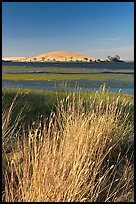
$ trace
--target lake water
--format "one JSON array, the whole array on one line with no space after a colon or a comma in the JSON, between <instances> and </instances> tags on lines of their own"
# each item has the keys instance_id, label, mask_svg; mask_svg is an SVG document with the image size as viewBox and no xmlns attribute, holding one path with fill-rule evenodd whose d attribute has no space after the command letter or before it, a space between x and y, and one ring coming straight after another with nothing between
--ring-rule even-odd
<instances>
[{"instance_id":1,"label":"lake water","mask_svg":"<svg viewBox=\"0 0 136 204\"><path fill-rule=\"evenodd\" d=\"M15 88L37 89L38 90L48 90L52 91L53 90L57 91L61 90L68 89L72 91L75 91L80 88L81 91L94 91L98 90L100 86L106 83L107 87L110 87L110 91L116 92L120 91L124 93L133 95L134 93L134 82L133 78L134 72L134 63L132 62L115 62L111 63L107 62L97 63L93 62L89 63L71 62L67 63L67 62L63 63L57 62L50 63L52 62L46 63L37 63L29 62L31 63L7 62L2 62L2 66L6 69L7 67L7 70L2 72L2 74L14 73L19 74L56 74L56 78L58 73L59 74L64 74L64 73L69 75L72 74L79 75L83 73L84 74L107 74L105 75L115 74L115 78L111 79L107 79L106 81L102 80L81 79L74 81L76 80L70 80L66 82L64 81L15 81L3 80L2 83L2 87ZM117 74L119 76L123 75L126 76L130 76L130 80L126 81L127 80L117 80L116 78ZM14 72L10 71L10 68L14 68ZM64 85L67 84L67 86ZM20 70L22 69L23 71Z\"/></svg>"},{"instance_id":2,"label":"lake water","mask_svg":"<svg viewBox=\"0 0 136 204\"><path fill-rule=\"evenodd\" d=\"M108 71L110 69L134 69L134 63L132 62L103 62L99 63L93 62L81 62L83 63L79 62L44 62L41 63L37 62L2 62L3 67L4 66L19 67L40 67L61 68L82 68L80 69L87 68L91 69L93 68L97 69L101 68L102 69L106 69L107 67Z\"/></svg>"}]
</instances>

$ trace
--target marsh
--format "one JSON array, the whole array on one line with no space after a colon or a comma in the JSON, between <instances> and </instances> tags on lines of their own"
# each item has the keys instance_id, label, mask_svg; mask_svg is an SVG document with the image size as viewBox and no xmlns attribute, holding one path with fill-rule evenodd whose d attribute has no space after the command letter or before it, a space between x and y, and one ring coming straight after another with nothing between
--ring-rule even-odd
<instances>
[{"instance_id":1,"label":"marsh","mask_svg":"<svg viewBox=\"0 0 136 204\"><path fill-rule=\"evenodd\" d=\"M24 62L23 63L15 62L2 62L2 88L21 88L30 89L54 91L58 91L66 88L74 91L78 88L85 92L94 91L98 90L101 85L106 84L106 86L110 88L109 91L116 92L120 91L124 93L134 95L134 62L104 62L100 63L92 62L83 63L79 62L54 62L40 63L32 62L28 63ZM67 87L63 85L67 83Z\"/></svg>"}]
</instances>

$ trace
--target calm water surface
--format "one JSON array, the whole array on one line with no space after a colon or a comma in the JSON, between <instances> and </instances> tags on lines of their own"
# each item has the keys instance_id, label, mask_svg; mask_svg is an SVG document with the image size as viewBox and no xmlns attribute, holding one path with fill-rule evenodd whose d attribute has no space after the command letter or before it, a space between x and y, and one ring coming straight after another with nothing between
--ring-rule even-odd
<instances>
[{"instance_id":1,"label":"calm water surface","mask_svg":"<svg viewBox=\"0 0 136 204\"><path fill-rule=\"evenodd\" d=\"M84 69L82 68L93 69L109 69L107 70L116 69L134 69L134 63L132 62L103 62L99 63L93 62L88 63L90 62L83 63L79 62L48 62L44 63L43 61L42 63L36 62L2 62L2 65L5 66L18 67L34 67L38 68L41 67L60 68L79 68Z\"/></svg>"}]
</instances>

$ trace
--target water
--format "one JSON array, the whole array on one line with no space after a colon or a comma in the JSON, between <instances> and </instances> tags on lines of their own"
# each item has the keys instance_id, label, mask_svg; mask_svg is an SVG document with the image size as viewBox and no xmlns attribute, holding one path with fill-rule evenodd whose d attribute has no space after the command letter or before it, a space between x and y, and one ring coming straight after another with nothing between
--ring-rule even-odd
<instances>
[{"instance_id":1,"label":"water","mask_svg":"<svg viewBox=\"0 0 136 204\"><path fill-rule=\"evenodd\" d=\"M10 67L15 69L14 72L10 71L10 73L23 74L56 74L56 78L58 73L59 74L74 74L79 75L83 73L84 74L104 74L108 75L113 74L119 75L130 76L130 77L134 75L133 68L134 70L134 63L132 62L128 63L124 62L115 62L111 63L107 62L97 63L93 62L87 63L74 62L65 63L62 62L36 63L31 62L29 63L22 62L24 63L14 62L2 62L3 67L7 67L8 71L3 71L2 74L9 74ZM72 91L76 91L77 90L76 86L80 87L81 92L82 91L95 91L99 89L101 85L102 85L106 82L107 87L110 87L109 91L113 92L117 92L121 91L123 93L134 95L134 81L132 80L127 81L125 80L117 80L116 77L113 79L109 79L105 81L103 80L91 80L87 79L71 80L67 81L67 88ZM13 81L3 80L2 83L2 87L15 88L22 88L40 90L58 91L64 89L64 81ZM23 68L25 68L25 71L18 71L22 69ZM55 73L54 69L56 69Z\"/></svg>"},{"instance_id":2,"label":"water","mask_svg":"<svg viewBox=\"0 0 136 204\"><path fill-rule=\"evenodd\" d=\"M10 72L12 71L8 72L9 71L5 72L2 72L2 74L64 74L64 72L56 72L50 71L52 72L46 71L28 71L20 72L22 71L18 72ZM128 73L124 72L118 72L114 71L116 72L112 71L108 72L110 71L104 71L100 72L98 71L96 72L85 72L85 74L91 74L89 73L94 74L119 74L132 75L135 73L131 72L126 72ZM82 72L78 73L78 72L75 73L71 72L67 72L66 74L70 75L68 74L73 74L78 75L83 74Z\"/></svg>"},{"instance_id":3,"label":"water","mask_svg":"<svg viewBox=\"0 0 136 204\"><path fill-rule=\"evenodd\" d=\"M9 66L18 68L19 67L34 67L38 68L40 67L57 68L69 68L90 69L94 68L95 69L106 69L110 70L114 69L134 69L134 63L132 62L103 62L99 63L93 62L60 62L41 62L43 63L37 62L2 62L2 65L5 66Z\"/></svg>"}]
</instances>

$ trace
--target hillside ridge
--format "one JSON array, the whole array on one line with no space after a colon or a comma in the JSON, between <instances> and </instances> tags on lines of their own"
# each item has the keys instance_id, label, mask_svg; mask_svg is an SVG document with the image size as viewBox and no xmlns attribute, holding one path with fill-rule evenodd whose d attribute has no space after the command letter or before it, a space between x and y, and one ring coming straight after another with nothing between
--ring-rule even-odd
<instances>
[{"instance_id":1,"label":"hillside ridge","mask_svg":"<svg viewBox=\"0 0 136 204\"><path fill-rule=\"evenodd\" d=\"M53 52L49 52L38 55L31 57L6 57L1 59L5 61L10 61L27 62L38 62L55 61L65 62L74 61L94 61L98 60L96 58L92 58L84 55L70 52L64 51L55 51Z\"/></svg>"}]
</instances>

